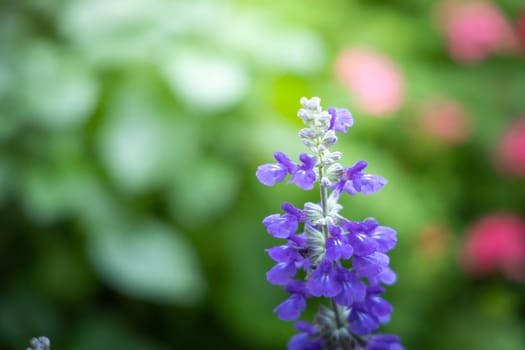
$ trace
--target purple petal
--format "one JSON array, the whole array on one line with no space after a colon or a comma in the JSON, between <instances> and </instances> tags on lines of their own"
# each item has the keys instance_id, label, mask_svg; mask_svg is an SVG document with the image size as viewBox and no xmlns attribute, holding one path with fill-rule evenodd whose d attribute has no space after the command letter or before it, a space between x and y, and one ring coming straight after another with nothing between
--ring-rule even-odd
<instances>
[{"instance_id":1,"label":"purple petal","mask_svg":"<svg viewBox=\"0 0 525 350\"><path fill-rule=\"evenodd\" d=\"M376 276L381 272L384 267L388 266L389 260L388 256L379 252L375 252L365 257L358 256L354 256L352 268L357 272L360 277L372 278Z\"/></svg>"},{"instance_id":2,"label":"purple petal","mask_svg":"<svg viewBox=\"0 0 525 350\"><path fill-rule=\"evenodd\" d=\"M368 165L367 161L361 160L345 170L345 174L349 179L353 177L353 176L362 172Z\"/></svg>"},{"instance_id":3,"label":"purple petal","mask_svg":"<svg viewBox=\"0 0 525 350\"><path fill-rule=\"evenodd\" d=\"M365 173L361 173L363 174L357 175L353 179L353 184L355 189L365 195L368 195L376 192L383 188L387 181L386 179L380 176Z\"/></svg>"},{"instance_id":4,"label":"purple petal","mask_svg":"<svg viewBox=\"0 0 525 350\"><path fill-rule=\"evenodd\" d=\"M290 160L290 159L285 153L281 152L275 152L274 155L275 160L285 169L286 169L288 173L293 173L297 167L297 164L296 164Z\"/></svg>"},{"instance_id":5,"label":"purple petal","mask_svg":"<svg viewBox=\"0 0 525 350\"><path fill-rule=\"evenodd\" d=\"M393 310L392 306L385 300L381 298L377 297L376 296L377 302L376 300L374 306L371 307L371 312L373 312L381 323L387 323L390 321L390 317Z\"/></svg>"},{"instance_id":6,"label":"purple petal","mask_svg":"<svg viewBox=\"0 0 525 350\"><path fill-rule=\"evenodd\" d=\"M394 248L397 241L396 231L389 227L385 226L377 226L369 235L376 240L377 244L377 250L384 253Z\"/></svg>"},{"instance_id":7,"label":"purple petal","mask_svg":"<svg viewBox=\"0 0 525 350\"><path fill-rule=\"evenodd\" d=\"M376 229L379 225L379 224L375 219L371 218L367 218L362 222L360 224L363 230L367 232L371 232Z\"/></svg>"},{"instance_id":8,"label":"purple petal","mask_svg":"<svg viewBox=\"0 0 525 350\"><path fill-rule=\"evenodd\" d=\"M281 214L273 214L268 216L264 219L262 223L266 226L268 233L277 238L287 238L296 232L298 228L298 222L297 217L289 214L279 215Z\"/></svg>"},{"instance_id":9,"label":"purple petal","mask_svg":"<svg viewBox=\"0 0 525 350\"><path fill-rule=\"evenodd\" d=\"M328 238L326 242L326 251L325 256L327 260L333 261L341 259L349 259L353 254L353 248L347 241L343 236L333 236Z\"/></svg>"},{"instance_id":10,"label":"purple petal","mask_svg":"<svg viewBox=\"0 0 525 350\"><path fill-rule=\"evenodd\" d=\"M267 280L271 283L275 285L287 285L290 280L296 273L296 267L294 263L279 263L272 267L266 274Z\"/></svg>"},{"instance_id":11,"label":"purple petal","mask_svg":"<svg viewBox=\"0 0 525 350\"><path fill-rule=\"evenodd\" d=\"M372 336L369 340L367 345L366 350L404 350L404 347L400 343L399 337L394 335L386 334L377 334Z\"/></svg>"},{"instance_id":12,"label":"purple petal","mask_svg":"<svg viewBox=\"0 0 525 350\"><path fill-rule=\"evenodd\" d=\"M307 283L310 293L314 296L318 297L322 296L329 297L334 297L341 292L342 288L341 284L337 279L337 274L332 263L327 261L324 261L313 271Z\"/></svg>"},{"instance_id":13,"label":"purple petal","mask_svg":"<svg viewBox=\"0 0 525 350\"><path fill-rule=\"evenodd\" d=\"M342 290L334 299L339 305L351 307L354 302L360 302L365 299L366 291L366 285L360 280L351 272L343 268L339 269L338 277L342 286Z\"/></svg>"},{"instance_id":14,"label":"purple petal","mask_svg":"<svg viewBox=\"0 0 525 350\"><path fill-rule=\"evenodd\" d=\"M290 245L298 249L304 249L308 248L307 239L305 235L303 234L298 234L296 235L292 235L289 237L288 238Z\"/></svg>"},{"instance_id":15,"label":"purple petal","mask_svg":"<svg viewBox=\"0 0 525 350\"><path fill-rule=\"evenodd\" d=\"M309 297L308 289L307 288L305 282L296 280L292 280L286 285L285 290L290 294L298 294L304 297L305 299Z\"/></svg>"},{"instance_id":16,"label":"purple petal","mask_svg":"<svg viewBox=\"0 0 525 350\"><path fill-rule=\"evenodd\" d=\"M347 128L352 126L354 121L351 113L347 109L330 107L326 110L331 114L331 120L329 129L345 133L347 132Z\"/></svg>"},{"instance_id":17,"label":"purple petal","mask_svg":"<svg viewBox=\"0 0 525 350\"><path fill-rule=\"evenodd\" d=\"M299 158L302 163L302 164L301 168L310 170L314 168L315 166L315 158L304 153L303 153L301 154L300 154Z\"/></svg>"},{"instance_id":18,"label":"purple petal","mask_svg":"<svg viewBox=\"0 0 525 350\"><path fill-rule=\"evenodd\" d=\"M351 167L345 169L345 172L341 183L336 186L336 189L340 191L343 190L353 195L357 192L361 192L366 195L376 192L382 188L387 183L386 179L380 176L369 174L363 171L368 165L367 161L362 160L357 162Z\"/></svg>"},{"instance_id":19,"label":"purple petal","mask_svg":"<svg viewBox=\"0 0 525 350\"><path fill-rule=\"evenodd\" d=\"M295 169L289 182L294 183L299 187L305 190L311 190L316 180L316 174L314 170L315 162L315 158L311 157L306 154L300 154L299 158L303 164Z\"/></svg>"},{"instance_id":20,"label":"purple petal","mask_svg":"<svg viewBox=\"0 0 525 350\"><path fill-rule=\"evenodd\" d=\"M364 233L358 232L356 233L349 233L347 238L354 251L354 255L361 256L365 256L369 255L374 252L377 248L377 244L375 240Z\"/></svg>"},{"instance_id":21,"label":"purple petal","mask_svg":"<svg viewBox=\"0 0 525 350\"><path fill-rule=\"evenodd\" d=\"M365 230L365 228L363 224L363 222L356 222L348 220L344 220L342 223L342 226L345 231L349 233L357 232L361 232Z\"/></svg>"},{"instance_id":22,"label":"purple petal","mask_svg":"<svg viewBox=\"0 0 525 350\"><path fill-rule=\"evenodd\" d=\"M276 307L273 311L278 314L279 319L286 321L291 321L297 319L306 307L306 300L301 295L297 294L292 294L290 297Z\"/></svg>"},{"instance_id":23,"label":"purple petal","mask_svg":"<svg viewBox=\"0 0 525 350\"><path fill-rule=\"evenodd\" d=\"M371 332L379 327L379 320L371 314L363 307L358 304L350 309L348 320L350 324L350 330L357 335L363 336L371 333Z\"/></svg>"},{"instance_id":24,"label":"purple petal","mask_svg":"<svg viewBox=\"0 0 525 350\"><path fill-rule=\"evenodd\" d=\"M390 267L387 266L382 268L381 272L377 275L368 279L372 285L378 285L382 283L386 285L391 285L395 283L397 279L397 275L396 274Z\"/></svg>"},{"instance_id":25,"label":"purple petal","mask_svg":"<svg viewBox=\"0 0 525 350\"><path fill-rule=\"evenodd\" d=\"M334 236L338 236L338 237L342 235L343 233L342 229L338 226L331 226L330 225L329 230L330 235Z\"/></svg>"},{"instance_id":26,"label":"purple petal","mask_svg":"<svg viewBox=\"0 0 525 350\"><path fill-rule=\"evenodd\" d=\"M292 336L288 342L287 347L288 350L305 350L308 345L310 341L309 340L309 335L304 333L300 333L293 336Z\"/></svg>"},{"instance_id":27,"label":"purple petal","mask_svg":"<svg viewBox=\"0 0 525 350\"><path fill-rule=\"evenodd\" d=\"M381 298L381 294L384 293L384 289L379 286L370 286L367 291L367 295L365 303L366 305L366 309L373 315L382 323L388 322L391 314L393 310L392 306L385 300Z\"/></svg>"},{"instance_id":28,"label":"purple petal","mask_svg":"<svg viewBox=\"0 0 525 350\"><path fill-rule=\"evenodd\" d=\"M276 262L281 263L281 262L288 263L294 262L300 256L298 252L293 249L288 245L280 245L282 246L277 246L266 250L269 256Z\"/></svg>"},{"instance_id":29,"label":"purple petal","mask_svg":"<svg viewBox=\"0 0 525 350\"><path fill-rule=\"evenodd\" d=\"M389 267L387 266L388 267L384 267L378 277L380 281L381 282L387 285L391 285L395 283L397 280L397 276L395 272Z\"/></svg>"},{"instance_id":30,"label":"purple petal","mask_svg":"<svg viewBox=\"0 0 525 350\"><path fill-rule=\"evenodd\" d=\"M312 170L308 170L298 169L292 176L289 182L291 183L295 183L298 187L304 190L311 190L314 186L314 184L316 180L316 175L314 171Z\"/></svg>"},{"instance_id":31,"label":"purple petal","mask_svg":"<svg viewBox=\"0 0 525 350\"><path fill-rule=\"evenodd\" d=\"M288 350L322 350L322 342L319 338L318 330L315 326L304 321L299 321L295 323L295 328L302 333L300 333L293 336L288 343Z\"/></svg>"},{"instance_id":32,"label":"purple petal","mask_svg":"<svg viewBox=\"0 0 525 350\"><path fill-rule=\"evenodd\" d=\"M353 181L347 180L346 179L343 183L342 190L343 191L347 192L348 194L353 195L357 194L358 192L354 185Z\"/></svg>"},{"instance_id":33,"label":"purple petal","mask_svg":"<svg viewBox=\"0 0 525 350\"><path fill-rule=\"evenodd\" d=\"M348 220L342 221L342 226L346 231L349 235L346 235L347 240L352 247L354 251L354 255L361 256L366 256L374 252L377 248L377 244L376 240L369 236L367 232L367 228L371 225L370 219L364 222L353 222Z\"/></svg>"},{"instance_id":34,"label":"purple petal","mask_svg":"<svg viewBox=\"0 0 525 350\"><path fill-rule=\"evenodd\" d=\"M305 321L299 321L294 324L295 329L301 332L305 333L309 335L314 335L317 331L316 327L313 325Z\"/></svg>"},{"instance_id":35,"label":"purple petal","mask_svg":"<svg viewBox=\"0 0 525 350\"><path fill-rule=\"evenodd\" d=\"M283 181L287 174L286 168L279 164L263 164L258 167L256 172L256 176L259 181L263 184L267 186L273 186L277 182Z\"/></svg>"},{"instance_id":36,"label":"purple petal","mask_svg":"<svg viewBox=\"0 0 525 350\"><path fill-rule=\"evenodd\" d=\"M281 205L281 209L285 211L287 213L296 217L299 222L303 222L305 217L305 216L302 210L292 205L291 203L286 202Z\"/></svg>"}]
</instances>

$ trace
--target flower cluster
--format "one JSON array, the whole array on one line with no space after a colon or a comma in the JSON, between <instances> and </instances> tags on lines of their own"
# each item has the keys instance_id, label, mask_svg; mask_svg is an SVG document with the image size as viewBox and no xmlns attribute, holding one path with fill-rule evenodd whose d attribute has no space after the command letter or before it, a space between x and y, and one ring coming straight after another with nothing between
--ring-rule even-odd
<instances>
[{"instance_id":1,"label":"flower cluster","mask_svg":"<svg viewBox=\"0 0 525 350\"><path fill-rule=\"evenodd\" d=\"M383 285L395 283L396 275L389 267L389 259L386 253L396 245L396 231L389 227L382 226L372 218L359 222L349 220L340 215L342 207L337 201L344 192L353 195L360 193L367 195L379 190L387 183L385 178L365 172L367 162L359 161L349 168L338 163L342 156L340 152L329 150L337 141L336 132L346 132L353 124L353 118L349 110L337 108L322 109L319 97L301 99L302 108L297 113L306 126L298 135L309 151L299 156L300 163L296 163L283 153L277 152L273 155L277 163L260 165L256 172L257 179L264 185L271 186L286 179L303 190L311 190L317 182L320 190L320 202L307 202L301 210L290 203L281 204L282 213L269 215L263 221L269 234L277 238L285 239L286 243L267 250L268 256L277 263L267 273L267 280L272 284L282 286L290 296L273 310L281 320L290 321L297 320L305 309L309 298L324 298L330 300L330 307L321 306L313 323L298 321L295 326L298 332L288 343L288 350L398 350L403 349L396 335L371 334L389 320L393 307L381 297L384 291Z\"/></svg>"},{"instance_id":2,"label":"flower cluster","mask_svg":"<svg viewBox=\"0 0 525 350\"><path fill-rule=\"evenodd\" d=\"M29 347L25 350L50 350L50 339L44 336L41 336L37 338L36 337L31 339L29 343L30 343L31 347Z\"/></svg>"}]
</instances>

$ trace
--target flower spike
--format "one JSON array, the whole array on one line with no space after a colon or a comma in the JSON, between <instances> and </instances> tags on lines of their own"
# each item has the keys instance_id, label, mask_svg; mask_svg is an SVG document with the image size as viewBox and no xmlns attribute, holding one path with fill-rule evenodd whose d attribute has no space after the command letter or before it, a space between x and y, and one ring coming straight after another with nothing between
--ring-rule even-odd
<instances>
[{"instance_id":1,"label":"flower spike","mask_svg":"<svg viewBox=\"0 0 525 350\"><path fill-rule=\"evenodd\" d=\"M398 336L373 333L384 323L390 320L392 307L382 296L384 290L383 285L390 285L396 282L396 274L389 266L389 257L385 254L393 249L397 241L396 230L380 224L370 217L361 222L350 221L340 214L342 207L338 202L343 193L368 195L379 191L388 182L385 178L365 172L368 163L362 159L349 168L337 163L342 157L342 153L330 150L338 140L336 133L346 133L354 123L353 115L346 109L332 107L324 110L318 97L308 99L304 97L300 99L301 107L297 114L306 126L299 133L299 137L309 152L299 155L299 163L293 162L285 153L277 152L273 155L277 163L263 164L257 168L256 176L263 185L272 186L290 176L288 182L296 185L303 190L310 190L317 186L320 192L320 202L306 202L301 210L290 203L285 203L280 207L285 213L268 215L263 221L268 233L277 239L285 239L287 243L265 250L276 264L267 273L267 280L272 284L282 286L290 296L273 309L278 318L285 321L296 321L306 308L308 300L315 298L329 299L330 308L321 305L313 324L302 321L296 322L296 328L299 332L288 341L288 350L331 350L335 349L354 350L403 350Z\"/></svg>"}]
</instances>

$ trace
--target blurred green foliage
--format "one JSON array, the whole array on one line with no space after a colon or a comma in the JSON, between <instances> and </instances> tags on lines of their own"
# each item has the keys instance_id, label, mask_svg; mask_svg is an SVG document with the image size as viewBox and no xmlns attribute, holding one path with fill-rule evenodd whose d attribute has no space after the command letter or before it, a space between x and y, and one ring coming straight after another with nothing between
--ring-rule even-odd
<instances>
[{"instance_id":1,"label":"blurred green foliage","mask_svg":"<svg viewBox=\"0 0 525 350\"><path fill-rule=\"evenodd\" d=\"M254 179L256 165L271 161L271 153L280 150L298 155L302 148L296 134L301 122L295 116L300 96L320 95L325 105L347 107L355 113L356 125L338 144L347 165L366 158L373 172L389 178L389 185L377 196L344 198L345 215L358 221L370 215L399 231L399 243L392 255L392 265L398 273L398 282L386 295L396 309L386 331L399 333L407 349L440 349L519 350L525 348L525 286L497 277L473 280L460 270L458 256L465 229L472 220L494 209L525 213L525 187L522 180L500 174L491 164L491 154L501 132L512 118L525 114L525 76L523 56L495 56L477 65L464 65L451 60L433 17L434 1L341 1L111 0L5 0L0 3L0 243L0 349L22 349L33 335L48 335L56 349L281 349L294 330L270 312L285 294L265 281L265 272L273 265L263 251L276 243L261 226L262 218L277 211L283 200L298 205L313 198L291 186L263 187ZM375 119L357 109L345 88L337 82L332 69L336 54L346 48L364 45L395 59L407 82L405 106L392 118ZM414 125L419 103L436 95L450 96L464 105L474 121L474 133L465 144L453 147L421 135ZM438 224L451 232L438 253L431 255L422 240L425 227ZM510 19L517 17L522 1L503 0L499 3Z\"/></svg>"}]
</instances>

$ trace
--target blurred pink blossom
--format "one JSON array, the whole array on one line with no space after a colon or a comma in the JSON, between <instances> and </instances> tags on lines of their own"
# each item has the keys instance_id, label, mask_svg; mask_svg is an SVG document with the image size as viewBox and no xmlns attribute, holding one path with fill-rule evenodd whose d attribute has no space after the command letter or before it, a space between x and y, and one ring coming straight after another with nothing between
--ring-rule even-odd
<instances>
[{"instance_id":1,"label":"blurred pink blossom","mask_svg":"<svg viewBox=\"0 0 525 350\"><path fill-rule=\"evenodd\" d=\"M460 103L446 99L435 99L425 102L422 106L420 112L420 126L425 133L439 140L451 145L463 143L468 139L471 134L472 124L464 108Z\"/></svg>"},{"instance_id":2,"label":"blurred pink blossom","mask_svg":"<svg viewBox=\"0 0 525 350\"><path fill-rule=\"evenodd\" d=\"M498 169L505 173L520 176L525 176L525 116L512 122L503 133L498 144L494 160Z\"/></svg>"},{"instance_id":3,"label":"blurred pink blossom","mask_svg":"<svg viewBox=\"0 0 525 350\"><path fill-rule=\"evenodd\" d=\"M525 8L523 8L520 12L516 22L516 28L518 39L520 42L522 46L522 48L525 47Z\"/></svg>"},{"instance_id":4,"label":"blurred pink blossom","mask_svg":"<svg viewBox=\"0 0 525 350\"><path fill-rule=\"evenodd\" d=\"M338 56L335 63L335 72L336 76L349 90L351 94L355 98L358 105L365 113L376 116L385 116L393 113L400 109L404 101L404 79L402 73L394 63L388 58L378 53L365 49L352 49L341 52Z\"/></svg>"},{"instance_id":5,"label":"blurred pink blossom","mask_svg":"<svg viewBox=\"0 0 525 350\"><path fill-rule=\"evenodd\" d=\"M455 59L465 62L477 62L482 60L492 53L511 50L515 50L517 45L516 37L510 24L497 6L491 2L485 1L456 1L448 0L441 3L438 8L438 12L439 21L447 41L450 55Z\"/></svg>"},{"instance_id":6,"label":"blurred pink blossom","mask_svg":"<svg viewBox=\"0 0 525 350\"><path fill-rule=\"evenodd\" d=\"M525 220L521 217L511 213L493 213L480 219L469 228L465 238L462 257L462 263L467 272L474 276L486 276L494 273L498 271L504 274L509 279L520 282L525 282Z\"/></svg>"}]
</instances>

